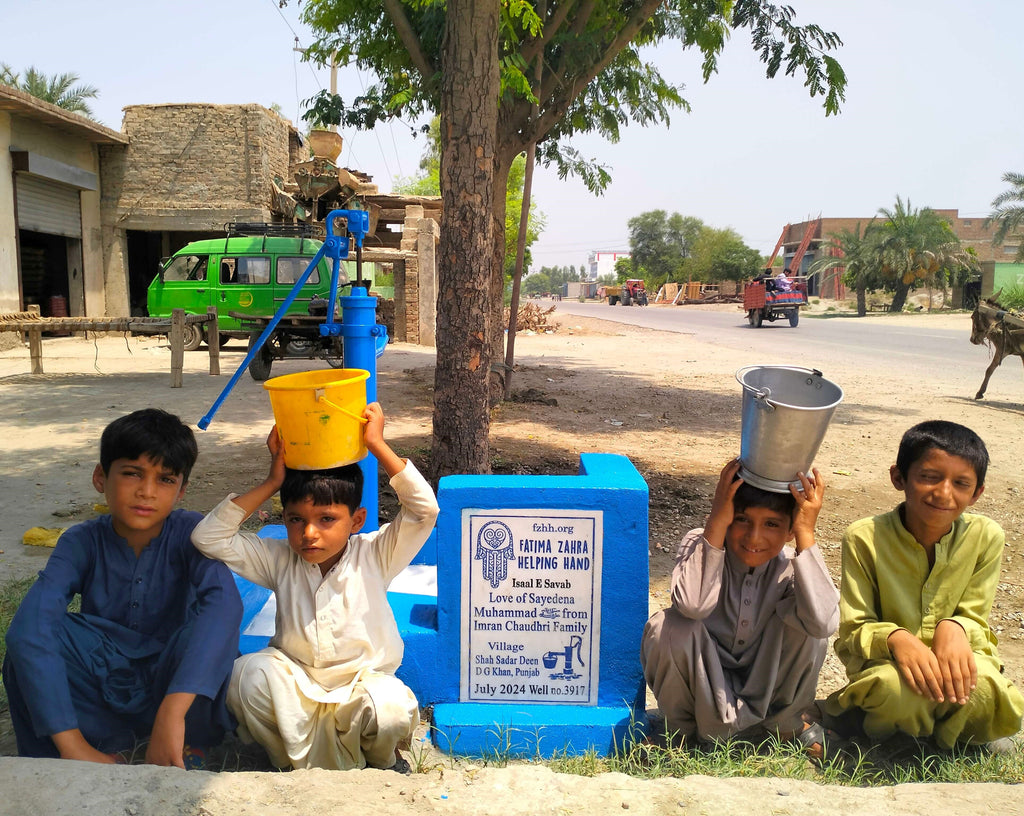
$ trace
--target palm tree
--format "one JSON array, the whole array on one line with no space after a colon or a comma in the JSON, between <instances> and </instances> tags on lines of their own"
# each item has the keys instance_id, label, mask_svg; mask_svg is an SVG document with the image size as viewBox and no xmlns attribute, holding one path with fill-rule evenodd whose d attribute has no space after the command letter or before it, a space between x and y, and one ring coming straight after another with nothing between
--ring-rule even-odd
<instances>
[{"instance_id":1,"label":"palm tree","mask_svg":"<svg viewBox=\"0 0 1024 816\"><path fill-rule=\"evenodd\" d=\"M866 315L866 290L877 284L874 273L877 267L873 262L871 239L874 233L875 224L873 220L862 233L860 222L851 230L841 230L830 235L823 247L825 254L810 264L809 271L810 275L819 275L832 270L842 270L844 282L856 290L858 316L862 317Z\"/></svg>"},{"instance_id":2,"label":"palm tree","mask_svg":"<svg viewBox=\"0 0 1024 816\"><path fill-rule=\"evenodd\" d=\"M930 208L915 210L909 200L905 203L897 196L896 205L891 211L881 207L878 213L887 219L879 227L873 241L873 263L888 287L894 290L890 312L901 312L909 291L924 280L933 286L938 275L965 268L973 268L977 262L962 248L950 224Z\"/></svg>"},{"instance_id":3,"label":"palm tree","mask_svg":"<svg viewBox=\"0 0 1024 816\"><path fill-rule=\"evenodd\" d=\"M1011 184L1011 188L998 195L991 203L993 209L986 221L986 227L994 221L998 222L997 228L992 239L994 245L1001 245L1006 238L1016 233L1019 227L1024 226L1024 173L1006 172L1001 179L1006 183ZM1019 262L1024 261L1024 240L1020 240L1015 260Z\"/></svg>"},{"instance_id":4,"label":"palm tree","mask_svg":"<svg viewBox=\"0 0 1024 816\"><path fill-rule=\"evenodd\" d=\"M7 63L0 63L0 81L68 111L92 117L92 111L85 100L98 97L98 89L93 86L81 84L76 85L79 79L78 75L70 72L48 76L33 67L26 69L23 80Z\"/></svg>"}]
</instances>

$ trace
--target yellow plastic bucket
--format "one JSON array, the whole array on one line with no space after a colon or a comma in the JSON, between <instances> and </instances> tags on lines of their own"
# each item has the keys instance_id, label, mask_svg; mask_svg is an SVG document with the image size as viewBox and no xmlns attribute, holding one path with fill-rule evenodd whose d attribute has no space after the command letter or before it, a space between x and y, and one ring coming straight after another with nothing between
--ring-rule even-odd
<instances>
[{"instance_id":1,"label":"yellow plastic bucket","mask_svg":"<svg viewBox=\"0 0 1024 816\"><path fill-rule=\"evenodd\" d=\"M363 439L363 411L366 405L366 382L370 373L360 368L303 372L276 377L266 381L263 386L268 391L277 427L283 442L285 465L291 469L306 470L334 468L360 461L368 454Z\"/></svg>"}]
</instances>

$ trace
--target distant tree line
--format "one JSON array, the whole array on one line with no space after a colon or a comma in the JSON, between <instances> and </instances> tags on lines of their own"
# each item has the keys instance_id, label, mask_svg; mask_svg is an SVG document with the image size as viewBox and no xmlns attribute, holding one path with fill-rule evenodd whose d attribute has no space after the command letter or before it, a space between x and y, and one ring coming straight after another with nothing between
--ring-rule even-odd
<instances>
[{"instance_id":1,"label":"distant tree line","mask_svg":"<svg viewBox=\"0 0 1024 816\"><path fill-rule=\"evenodd\" d=\"M541 267L539 271L533 272L524 278L522 284L522 293L527 296L537 296L549 293L561 293L563 285L569 282L586 281L586 268L584 264L578 267L568 266Z\"/></svg>"},{"instance_id":2,"label":"distant tree line","mask_svg":"<svg viewBox=\"0 0 1024 816\"><path fill-rule=\"evenodd\" d=\"M689 281L717 282L725 280L742 280L756 275L764 260L758 251L746 245L732 228L716 228L708 225L698 218L677 213L667 214L665 210L655 210L642 213L628 221L631 259L615 264L619 282L628 278L643 278L648 290L654 292L667 282L683 283Z\"/></svg>"}]
</instances>

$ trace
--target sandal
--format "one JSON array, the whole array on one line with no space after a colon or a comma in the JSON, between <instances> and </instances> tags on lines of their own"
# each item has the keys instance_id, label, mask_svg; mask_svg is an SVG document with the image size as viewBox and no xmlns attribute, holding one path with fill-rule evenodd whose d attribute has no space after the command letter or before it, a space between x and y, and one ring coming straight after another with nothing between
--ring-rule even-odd
<instances>
[{"instance_id":1,"label":"sandal","mask_svg":"<svg viewBox=\"0 0 1024 816\"><path fill-rule=\"evenodd\" d=\"M183 750L183 762L186 770L206 770L207 764L207 756L206 752L203 748L186 745Z\"/></svg>"},{"instance_id":2,"label":"sandal","mask_svg":"<svg viewBox=\"0 0 1024 816\"><path fill-rule=\"evenodd\" d=\"M805 720L803 730L796 734L788 737L789 741L798 745L809 760L819 767L834 765L849 773L856 767L861 758L859 749L851 742L830 729L826 728L819 722Z\"/></svg>"},{"instance_id":3,"label":"sandal","mask_svg":"<svg viewBox=\"0 0 1024 816\"><path fill-rule=\"evenodd\" d=\"M826 751L826 731L820 723L814 722L808 722L802 731L790 738L792 742L798 744L810 760L819 763L825 759ZM830 732L828 736L829 743L839 737Z\"/></svg>"},{"instance_id":4,"label":"sandal","mask_svg":"<svg viewBox=\"0 0 1024 816\"><path fill-rule=\"evenodd\" d=\"M412 769L410 763L401 754L398 748L396 746L395 753L395 762L391 767L387 769L404 775L411 775Z\"/></svg>"}]
</instances>

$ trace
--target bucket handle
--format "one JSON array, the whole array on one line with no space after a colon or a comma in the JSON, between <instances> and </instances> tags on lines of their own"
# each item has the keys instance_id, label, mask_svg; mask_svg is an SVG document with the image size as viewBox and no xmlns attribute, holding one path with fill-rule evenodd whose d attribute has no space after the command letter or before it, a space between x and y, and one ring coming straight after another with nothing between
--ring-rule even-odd
<instances>
[{"instance_id":1,"label":"bucket handle","mask_svg":"<svg viewBox=\"0 0 1024 816\"><path fill-rule=\"evenodd\" d=\"M367 420L365 417L358 415L326 398L324 389L314 389L315 400L323 402L361 424L366 424Z\"/></svg>"},{"instance_id":2,"label":"bucket handle","mask_svg":"<svg viewBox=\"0 0 1024 816\"><path fill-rule=\"evenodd\" d=\"M766 386L761 389L755 389L751 388L753 398L756 402L757 407L768 412L773 412L776 406L769 401L771 396L771 389Z\"/></svg>"},{"instance_id":3,"label":"bucket handle","mask_svg":"<svg viewBox=\"0 0 1024 816\"><path fill-rule=\"evenodd\" d=\"M769 401L771 396L771 389L766 386L759 389L744 382L742 378L746 372L755 369L769 367L760 365L750 365L737 370L735 377L743 388L750 390L752 396L757 402L757 407L767 411L774 411L776 406ZM773 368L783 368L788 370L804 372L811 374L819 378L823 377L822 371L816 369L794 366L769 366Z\"/></svg>"}]
</instances>

